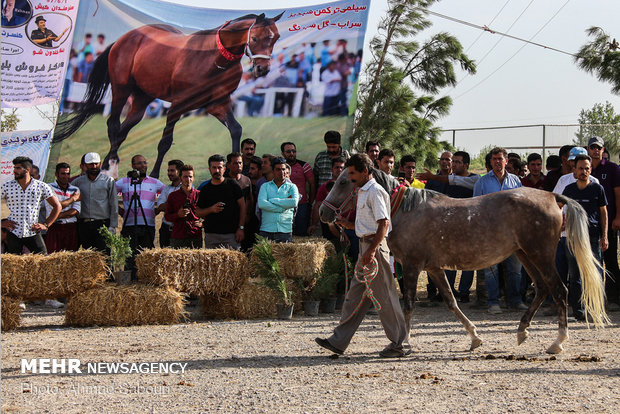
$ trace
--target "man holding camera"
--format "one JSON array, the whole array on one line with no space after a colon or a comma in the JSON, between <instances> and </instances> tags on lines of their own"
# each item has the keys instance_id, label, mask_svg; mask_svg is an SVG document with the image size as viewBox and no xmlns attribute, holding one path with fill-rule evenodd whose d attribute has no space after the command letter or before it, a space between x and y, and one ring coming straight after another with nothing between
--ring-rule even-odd
<instances>
[{"instance_id":1,"label":"man holding camera","mask_svg":"<svg viewBox=\"0 0 620 414\"><path fill-rule=\"evenodd\" d=\"M196 213L198 200L200 192L193 187L194 173L193 165L188 164L181 167L181 189L173 192L168 196L166 207L165 219L173 224L170 242L170 246L174 248L202 248L202 240L201 235L202 225L199 218Z\"/></svg>"},{"instance_id":2,"label":"man holding camera","mask_svg":"<svg viewBox=\"0 0 620 414\"><path fill-rule=\"evenodd\" d=\"M127 267L132 270L132 279L136 280L135 253L142 248L154 248L155 228L155 203L157 195L162 191L164 184L157 179L147 176L147 159L141 155L134 155L131 160L132 170L127 173L127 177L119 179L116 183L116 191L122 194L123 203L119 208L119 212L124 218L121 235L131 237L132 256L128 261Z\"/></svg>"},{"instance_id":3,"label":"man holding camera","mask_svg":"<svg viewBox=\"0 0 620 414\"><path fill-rule=\"evenodd\" d=\"M216 154L209 158L208 163L212 179L205 184L199 194L197 215L204 218L205 240L205 248L212 248L226 247L239 250L240 244L244 239L244 225L246 214L246 207L241 188L236 180L224 177L225 167L225 159L222 155Z\"/></svg>"}]
</instances>

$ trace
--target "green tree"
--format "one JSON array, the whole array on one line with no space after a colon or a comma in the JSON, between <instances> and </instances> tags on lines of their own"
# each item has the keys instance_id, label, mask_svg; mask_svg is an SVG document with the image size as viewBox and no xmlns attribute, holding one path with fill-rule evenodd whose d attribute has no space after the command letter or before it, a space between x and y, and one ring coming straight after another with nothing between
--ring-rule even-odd
<instances>
[{"instance_id":1,"label":"green tree","mask_svg":"<svg viewBox=\"0 0 620 414\"><path fill-rule=\"evenodd\" d=\"M615 113L615 109L611 103L607 101L605 104L597 103L590 109L581 109L579 116L579 120L580 128L576 135L574 143L578 145L587 145L589 139L593 136L597 136L602 138L608 151L612 154L618 154L620 151L620 114Z\"/></svg>"},{"instance_id":2,"label":"green tree","mask_svg":"<svg viewBox=\"0 0 620 414\"><path fill-rule=\"evenodd\" d=\"M0 109L1 128L1 132L8 132L16 130L20 119L17 113L17 109L13 109L9 111L7 111Z\"/></svg>"},{"instance_id":3,"label":"green tree","mask_svg":"<svg viewBox=\"0 0 620 414\"><path fill-rule=\"evenodd\" d=\"M612 83L612 92L615 94L620 94L620 46L617 40L613 39L599 27L591 27L585 32L594 39L583 46L576 55L575 60L579 67L589 73L595 74L600 81Z\"/></svg>"},{"instance_id":4,"label":"green tree","mask_svg":"<svg viewBox=\"0 0 620 414\"><path fill-rule=\"evenodd\" d=\"M464 54L460 41L447 33L436 33L423 43L417 40L421 32L433 24L427 19L425 9L437 0L388 0L389 11L379 24L378 33L371 41L371 61L365 66L358 96L360 109L356 112L355 128L351 138L351 146L361 151L368 140L378 140L382 146L393 149L397 154L412 153L420 163L431 167L437 164L436 153L445 148L451 149L450 143L438 141L440 130L434 125L439 117L446 115L452 102L448 96L437 97L441 88L456 85L455 64L470 73L475 73L475 64Z\"/></svg>"}]
</instances>

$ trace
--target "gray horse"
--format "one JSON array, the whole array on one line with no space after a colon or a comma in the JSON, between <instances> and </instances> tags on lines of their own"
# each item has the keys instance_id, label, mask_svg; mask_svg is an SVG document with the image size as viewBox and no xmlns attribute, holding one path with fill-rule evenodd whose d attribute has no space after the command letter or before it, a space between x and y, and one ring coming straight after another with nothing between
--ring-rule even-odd
<instances>
[{"instance_id":1,"label":"gray horse","mask_svg":"<svg viewBox=\"0 0 620 414\"><path fill-rule=\"evenodd\" d=\"M577 260L583 283L582 301L586 312L598 328L608 322L604 306L604 287L599 265L592 255L589 242L586 213L580 205L567 197L531 188L520 188L467 199L455 199L433 191L408 188L398 209L392 216L393 231L388 236L388 245L396 260L403 265L405 314L408 333L410 331L418 277L421 270L426 270L429 277L439 289L444 301L465 327L471 339L471 351L482 344L474 325L460 310L450 288L443 269L473 270L485 268L498 263L515 253L528 272L536 288L536 297L521 319L517 333L518 345L528 337L527 329L535 313L549 293L557 304L559 321L558 337L548 349L548 353L562 353L562 343L568 338L567 323L567 291L555 268L555 254L563 223L562 206L566 206L566 232L569 245ZM321 221L332 222L354 205L350 196L355 189L345 170L338 178L320 209ZM373 177L391 195L399 185L397 180L378 170L372 170Z\"/></svg>"}]
</instances>

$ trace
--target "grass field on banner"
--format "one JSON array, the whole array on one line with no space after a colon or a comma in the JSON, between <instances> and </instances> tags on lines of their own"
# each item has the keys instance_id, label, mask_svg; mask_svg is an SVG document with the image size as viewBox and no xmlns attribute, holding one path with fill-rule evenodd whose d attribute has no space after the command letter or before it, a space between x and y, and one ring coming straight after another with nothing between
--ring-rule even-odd
<instances>
[{"instance_id":1,"label":"grass field on banner","mask_svg":"<svg viewBox=\"0 0 620 414\"><path fill-rule=\"evenodd\" d=\"M280 155L280 143L287 141L295 142L297 146L298 158L312 163L317 153L325 149L323 135L328 130L337 130L345 135L346 118L338 117L304 119L296 118L258 118L246 117L238 120L243 127L243 138L253 138L257 143L257 156L267 153ZM224 155L230 153L232 146L229 131L221 123L211 116L188 116L179 121L175 128L173 145L164 158L160 179L167 181L165 172L168 160L179 159L194 166L198 183L209 177L207 160L210 155L217 153ZM61 143L52 146L46 177L47 182L53 180L55 164L63 161L71 164L73 174L79 170L79 160L84 153L92 151L98 152L103 158L109 150L106 121L103 116L97 115L75 134ZM119 152L120 161L119 176L124 176L126 171L131 169L130 158L136 154L143 154L149 162L149 172L157 156L157 146L160 140L165 123L165 117L154 119L145 119L130 131L128 138L121 146Z\"/></svg>"}]
</instances>

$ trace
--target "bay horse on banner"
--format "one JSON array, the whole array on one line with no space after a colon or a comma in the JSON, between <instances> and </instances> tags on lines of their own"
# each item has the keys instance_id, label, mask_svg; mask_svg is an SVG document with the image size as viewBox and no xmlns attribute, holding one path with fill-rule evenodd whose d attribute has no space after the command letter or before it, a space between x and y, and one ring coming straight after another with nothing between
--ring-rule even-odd
<instances>
[{"instance_id":1,"label":"bay horse on banner","mask_svg":"<svg viewBox=\"0 0 620 414\"><path fill-rule=\"evenodd\" d=\"M419 273L424 270L439 289L444 301L465 327L471 339L471 351L482 344L474 325L459 309L443 269L473 270L482 269L498 263L515 253L529 274L536 288L535 298L521 319L517 333L518 345L528 337L527 329L534 315L549 293L558 305L559 329L557 338L547 350L549 354L563 351L562 344L568 337L567 324L567 291L555 268L555 252L562 228L562 206L566 206L566 230L568 243L577 260L583 283L582 301L586 312L598 328L608 322L604 306L604 286L598 263L592 254L589 241L586 213L576 201L561 195L525 187L467 199L455 199L433 191L399 187L398 181L379 170L372 170L373 178L395 199L402 196L400 206L392 205L392 229L386 241L396 260L402 264L404 275L404 307L408 333L410 329ZM320 210L321 221L332 222L353 206L351 195L355 189L345 170L337 179Z\"/></svg>"},{"instance_id":2,"label":"bay horse on banner","mask_svg":"<svg viewBox=\"0 0 620 414\"><path fill-rule=\"evenodd\" d=\"M158 178L164 155L172 146L174 125L188 111L203 107L227 127L231 134L233 151L239 151L242 128L233 115L230 95L237 88L242 75L241 59L245 53L253 62L252 72L255 77L265 76L270 70L270 60L274 45L280 36L276 24L283 13L267 19L264 14L257 15L249 14L227 22L215 29L199 31L187 36L171 26L158 24L145 26L129 31L106 49L96 60L88 82L86 100L77 114L59 124L55 133L55 141L61 141L74 133L90 118L98 112L98 105L110 84L112 93L111 113L107 121L110 149L103 162L102 169L109 170L119 162L118 149L126 138L130 129L140 122L149 103L156 98L171 102L163 134L158 146L158 155L150 175ZM131 95L132 101L126 119L120 123L121 111Z\"/></svg>"}]
</instances>

